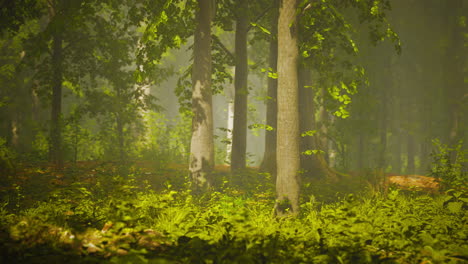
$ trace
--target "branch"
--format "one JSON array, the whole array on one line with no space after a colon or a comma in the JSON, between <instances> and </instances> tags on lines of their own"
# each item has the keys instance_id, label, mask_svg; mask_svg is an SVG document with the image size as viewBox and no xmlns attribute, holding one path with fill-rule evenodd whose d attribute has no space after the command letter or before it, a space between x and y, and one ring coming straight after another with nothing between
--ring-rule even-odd
<instances>
[{"instance_id":1,"label":"branch","mask_svg":"<svg viewBox=\"0 0 468 264\"><path fill-rule=\"evenodd\" d=\"M312 6L312 4L310 3L306 5L297 16L296 21L299 21L302 17L304 15L305 11L311 8Z\"/></svg>"},{"instance_id":2,"label":"branch","mask_svg":"<svg viewBox=\"0 0 468 264\"><path fill-rule=\"evenodd\" d=\"M258 16L251 22L248 28L247 26L247 32L248 32L253 28L252 24L253 22L255 24L269 12L273 7L273 5L271 5L271 6L267 8Z\"/></svg>"},{"instance_id":3,"label":"branch","mask_svg":"<svg viewBox=\"0 0 468 264\"><path fill-rule=\"evenodd\" d=\"M310 3L306 6L305 6L301 12L302 15L304 12L312 7L312 4Z\"/></svg>"},{"instance_id":4,"label":"branch","mask_svg":"<svg viewBox=\"0 0 468 264\"><path fill-rule=\"evenodd\" d=\"M219 46L228 56L233 62L235 61L235 57L234 56L225 46L220 40L217 36L214 35L212 36L215 43L215 44L219 45Z\"/></svg>"}]
</instances>

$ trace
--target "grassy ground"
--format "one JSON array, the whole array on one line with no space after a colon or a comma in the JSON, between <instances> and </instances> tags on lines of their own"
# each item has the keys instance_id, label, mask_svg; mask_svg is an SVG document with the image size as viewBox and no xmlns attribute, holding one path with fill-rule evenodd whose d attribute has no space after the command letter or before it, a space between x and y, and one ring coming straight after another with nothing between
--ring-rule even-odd
<instances>
[{"instance_id":1,"label":"grassy ground","mask_svg":"<svg viewBox=\"0 0 468 264\"><path fill-rule=\"evenodd\" d=\"M275 218L272 213L274 201L274 182L268 174L257 173L253 168L240 175L230 176L227 167L218 167L215 173L215 189L200 198L191 195L185 166L171 165L159 166L144 162L124 164L87 162L68 165L60 174L45 164L22 166L13 174L2 176L0 184L0 194L3 202L0 211L0 263L273 263L464 263L468 261L466 191L450 191L444 194L432 195L391 190L385 196L365 189L366 184L358 178L334 184L304 179L301 213L297 218Z\"/></svg>"}]
</instances>

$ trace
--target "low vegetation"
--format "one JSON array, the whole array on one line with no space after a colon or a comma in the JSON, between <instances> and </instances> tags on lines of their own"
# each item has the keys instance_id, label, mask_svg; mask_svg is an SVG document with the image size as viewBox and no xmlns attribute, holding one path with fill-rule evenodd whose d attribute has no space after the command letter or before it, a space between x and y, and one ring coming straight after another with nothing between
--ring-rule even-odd
<instances>
[{"instance_id":1,"label":"low vegetation","mask_svg":"<svg viewBox=\"0 0 468 264\"><path fill-rule=\"evenodd\" d=\"M440 194L429 194L391 188L386 194L362 188L356 193L358 182L347 182L354 188L345 189L336 184L311 181L304 183L300 216L279 218L273 215L274 199L274 183L270 176L252 169L239 176L232 176L223 168L218 168L216 188L203 196L191 195L187 172L182 166L168 165L165 169L146 163L129 164L97 163L88 162L67 166L61 174L54 173L52 169L45 166L24 167L2 182L1 194L4 202L0 210L0 253L2 263L234 263L465 263L468 259L467 230L467 193L465 188L448 189Z\"/></svg>"}]
</instances>

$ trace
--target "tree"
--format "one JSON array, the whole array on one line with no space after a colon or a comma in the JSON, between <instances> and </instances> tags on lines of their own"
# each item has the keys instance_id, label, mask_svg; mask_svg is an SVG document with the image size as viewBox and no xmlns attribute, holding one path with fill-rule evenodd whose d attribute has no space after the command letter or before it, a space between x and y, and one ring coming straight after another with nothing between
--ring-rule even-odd
<instances>
[{"instance_id":1,"label":"tree","mask_svg":"<svg viewBox=\"0 0 468 264\"><path fill-rule=\"evenodd\" d=\"M194 59L192 75L192 107L193 115L190 162L189 167L194 185L194 189L198 191L207 189L210 186L209 175L214 166L213 120L212 111L212 102L211 79L212 68L211 53L211 23L214 11L211 0L198 0L198 9L196 15L196 27L194 41Z\"/></svg>"},{"instance_id":2,"label":"tree","mask_svg":"<svg viewBox=\"0 0 468 264\"><path fill-rule=\"evenodd\" d=\"M48 11L48 22L47 27L43 34L35 32L36 35L42 35L42 43L36 46L44 47L44 39L52 41L50 50L47 50L51 56L50 61L50 67L48 84L51 91L51 111L49 157L50 161L55 163L58 167L62 167L63 159L61 141L61 128L60 124L61 114L62 87L63 75L63 32L65 27L65 7L63 1L48 1L46 7L42 3L31 1L25 1L20 3L5 3L4 7L2 3L2 17L1 24L10 30L16 31L29 20L36 19L46 10ZM41 49L39 56L46 51ZM4 21L3 17L7 18Z\"/></svg>"},{"instance_id":3,"label":"tree","mask_svg":"<svg viewBox=\"0 0 468 264\"><path fill-rule=\"evenodd\" d=\"M226 75L225 68L220 64L214 63L212 58L221 57L223 61L230 61L230 56L226 54L223 46L216 42L216 38L212 39L216 45L212 46L211 24L215 14L215 1L208 0L190 1L166 1L162 0L156 4L150 0L143 0L143 9L137 9L142 13L143 19L148 21L137 60L141 68L138 73L139 79L151 79L155 68L159 67L163 54L172 48L180 48L190 36L194 34L193 55L193 63L191 67L191 82L187 80L190 75L190 70L186 71L178 80L176 91L181 106L180 110L189 112L193 115L192 120L192 131L190 149L189 168L195 193L207 190L211 184L209 177L214 165L213 118L212 107L212 91L218 91L220 85L231 76ZM192 15L195 9L195 20ZM212 74L217 77L212 79Z\"/></svg>"},{"instance_id":4,"label":"tree","mask_svg":"<svg viewBox=\"0 0 468 264\"><path fill-rule=\"evenodd\" d=\"M40 119L35 117L41 112L37 108L37 104L33 97L33 87L30 76L34 74L30 68L24 67L23 62L25 58L24 45L23 41L31 35L39 27L37 21L33 20L27 25L23 25L16 30L9 29L8 24L3 25L2 37L0 39L0 48L1 46L0 59L1 68L0 75L0 105L0 137L4 137L8 146L13 148L16 152L21 153L29 152L31 148L32 135L34 130L33 120L38 121Z\"/></svg>"},{"instance_id":5,"label":"tree","mask_svg":"<svg viewBox=\"0 0 468 264\"><path fill-rule=\"evenodd\" d=\"M276 211L278 215L293 214L297 214L299 210L299 183L298 181L300 165L299 146L299 125L297 63L298 55L297 26L296 12L297 0L281 0L280 5L278 23L278 99L277 148L277 179L276 184L277 198Z\"/></svg>"},{"instance_id":6,"label":"tree","mask_svg":"<svg viewBox=\"0 0 468 264\"><path fill-rule=\"evenodd\" d=\"M344 120L350 115L349 111L352 97L357 91L368 85L366 75L358 57L360 44L356 40L354 32L365 32L370 37L373 45L387 38L394 40L398 50L398 38L390 26L385 16L385 11L390 9L389 1L364 1L350 0L348 1L301 1L298 13L300 19L299 26L302 63L312 71L313 75L312 85L315 92L315 101L320 104L315 109L315 116L320 118L315 130L320 132L315 134L315 148L325 151L324 155L318 154L313 155L318 162L317 171L307 173L318 174L324 174L331 179L345 175L336 171L327 164L327 158L332 156L334 150L338 150L342 155L340 162L345 165L346 142L342 142L344 137L350 138L348 130L344 134L341 129L336 128L344 123L352 123L330 117L330 112ZM361 128L356 129L360 136L368 130ZM365 139L362 135L360 139L362 144L354 144L364 147ZM308 100L301 104L305 105L316 102ZM370 28L366 31L364 27L364 22ZM354 24L358 24L360 28L354 28ZM311 153L320 153L315 150ZM302 124L306 120L300 120ZM305 114L300 117L307 117ZM355 118L357 113L353 113ZM313 115L308 116L312 119Z\"/></svg>"},{"instance_id":7,"label":"tree","mask_svg":"<svg viewBox=\"0 0 468 264\"><path fill-rule=\"evenodd\" d=\"M62 133L64 114L62 108L64 82L75 93L84 87L84 79L93 79L101 74L105 66L102 58L109 54L114 54L115 44L131 35L128 25L128 21L122 23L122 6L126 5L125 1L116 2L112 1L78 0L55 0L51 1L24 1L12 6L18 10L10 14L22 14L25 18L17 19L16 23L26 23L28 19L37 19L41 25L24 43L25 64L34 69L34 82L38 87L38 94L50 104L49 159L60 169L64 160L64 145ZM120 24L124 30L117 40L114 36L111 41L106 37L112 36L115 24ZM128 45L124 51L128 52L131 45ZM123 9L129 10L128 4Z\"/></svg>"},{"instance_id":8,"label":"tree","mask_svg":"<svg viewBox=\"0 0 468 264\"><path fill-rule=\"evenodd\" d=\"M277 70L278 48L277 32L278 24L278 4L279 0L274 0L273 13L271 20L271 29L269 51L269 73L267 86L266 121L267 129L265 133L265 148L264 155L260 169L276 176L276 158L277 138L276 134L277 122L277 87L278 83L276 74Z\"/></svg>"},{"instance_id":9,"label":"tree","mask_svg":"<svg viewBox=\"0 0 468 264\"><path fill-rule=\"evenodd\" d=\"M222 3L220 13L225 14L218 17L216 22L221 24L222 28L229 31L232 26L228 26L234 20L236 21L235 38L235 51L234 56L229 56L234 58L235 66L234 89L234 108L232 137L231 170L234 172L245 169L246 163L247 135L247 128L248 98L249 92L248 81L248 52L247 44L249 31L254 28L256 31L251 39L251 43L253 43L264 40L267 30L259 25L271 9L270 1L263 1L249 2L245 0L235 1L226 0ZM228 51L225 47L223 51ZM215 63L219 64L219 60Z\"/></svg>"},{"instance_id":10,"label":"tree","mask_svg":"<svg viewBox=\"0 0 468 264\"><path fill-rule=\"evenodd\" d=\"M248 9L249 5L247 0L239 0L237 4L236 15L235 49L235 75L234 84L235 88L234 109L234 121L232 135L231 168L233 172L236 171L245 169L246 164L247 114L247 108L248 88L247 84L248 72L247 49L247 40L249 20L248 13Z\"/></svg>"},{"instance_id":11,"label":"tree","mask_svg":"<svg viewBox=\"0 0 468 264\"><path fill-rule=\"evenodd\" d=\"M299 113L301 141L300 147L301 157L301 162L302 176L309 174L314 174L315 177L318 171L326 174L325 172L321 171L321 167L318 158L318 153L313 154L312 150L320 149L314 141L316 132L315 128L317 123L315 117L314 91L312 88L312 77L311 70L307 68L304 62L300 62L299 65L298 75L299 91Z\"/></svg>"},{"instance_id":12,"label":"tree","mask_svg":"<svg viewBox=\"0 0 468 264\"><path fill-rule=\"evenodd\" d=\"M443 16L446 21L444 21L450 30L447 30L446 37L448 41L445 49L444 72L444 81L446 86L444 90L444 94L448 109L449 121L448 141L450 145L455 146L459 140L463 138L463 131L466 118L466 110L466 102L468 95L467 90L468 86L466 70L467 66L467 42L466 38L468 29L467 22L467 17L461 14L466 14L466 10L468 10L468 6L465 1L459 0L454 0L445 2L444 12Z\"/></svg>"},{"instance_id":13,"label":"tree","mask_svg":"<svg viewBox=\"0 0 468 264\"><path fill-rule=\"evenodd\" d=\"M51 61L52 71L52 80L51 84L52 88L51 122L50 135L50 145L49 158L51 162L55 163L58 168L63 167L62 139L61 126L62 102L63 62L63 31L66 28L64 24L65 19L64 14L63 6L65 3L61 1L53 3L49 1L49 18L51 22L52 34L52 57Z\"/></svg>"}]
</instances>

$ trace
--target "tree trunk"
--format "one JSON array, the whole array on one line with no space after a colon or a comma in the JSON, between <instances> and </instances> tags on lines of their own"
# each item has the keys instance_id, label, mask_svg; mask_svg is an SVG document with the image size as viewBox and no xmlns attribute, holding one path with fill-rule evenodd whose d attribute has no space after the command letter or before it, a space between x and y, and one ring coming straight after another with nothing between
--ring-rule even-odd
<instances>
[{"instance_id":1,"label":"tree trunk","mask_svg":"<svg viewBox=\"0 0 468 264\"><path fill-rule=\"evenodd\" d=\"M226 157L225 162L230 165L230 159L232 151L232 135L234 116L234 104L232 99L232 93L228 96L229 100L228 105L227 125L227 129L226 138L228 142L226 145Z\"/></svg>"},{"instance_id":2,"label":"tree trunk","mask_svg":"<svg viewBox=\"0 0 468 264\"><path fill-rule=\"evenodd\" d=\"M462 110L463 99L468 88L468 84L466 81L465 68L466 70L467 53L464 44L463 34L465 34L464 29L460 24L459 19L467 8L468 10L468 5L461 0L446 1L445 17L448 30L448 44L446 50L445 63L444 82L446 86L444 90L448 107L449 124L448 139L449 145L456 145L463 136L463 124L461 121L465 116ZM451 158L454 159L454 153L451 153Z\"/></svg>"},{"instance_id":3,"label":"tree trunk","mask_svg":"<svg viewBox=\"0 0 468 264\"><path fill-rule=\"evenodd\" d=\"M307 69L303 64L299 64L299 71L298 79L299 85L299 104L300 126L300 134L309 131L314 130L315 126L315 112L313 98L314 100L314 93L311 87L311 71ZM321 172L320 166L316 155L307 155L301 154L301 168L303 172L302 176L317 176L317 173ZM314 142L314 136L305 136L300 138L300 152L302 153L308 150L312 150L317 148Z\"/></svg>"},{"instance_id":4,"label":"tree trunk","mask_svg":"<svg viewBox=\"0 0 468 264\"><path fill-rule=\"evenodd\" d=\"M125 160L125 154L124 137L124 133L122 115L121 113L117 113L116 116L117 130L118 144L119 154L119 158L120 162L126 161Z\"/></svg>"},{"instance_id":5,"label":"tree trunk","mask_svg":"<svg viewBox=\"0 0 468 264\"><path fill-rule=\"evenodd\" d=\"M366 157L364 151L365 153L365 148L364 143L365 139L363 138L365 137L364 133L360 133L358 137L358 148L357 159L358 157L357 166L357 170L362 172L365 168L365 164L364 160Z\"/></svg>"},{"instance_id":6,"label":"tree trunk","mask_svg":"<svg viewBox=\"0 0 468 264\"><path fill-rule=\"evenodd\" d=\"M55 164L58 169L62 168L63 164L62 144L61 125L61 116L62 94L62 79L63 81L62 63L63 59L62 54L62 35L57 28L54 33L52 43L52 96L51 119L51 123L50 136L51 142L49 156L51 162Z\"/></svg>"},{"instance_id":7,"label":"tree trunk","mask_svg":"<svg viewBox=\"0 0 468 264\"><path fill-rule=\"evenodd\" d=\"M335 168L336 164L337 146L334 141L329 138L327 138L328 140L328 148L327 146L328 153L327 158L328 156L328 166L331 168ZM336 119L336 117L332 115L329 115L328 124L329 127L333 127Z\"/></svg>"},{"instance_id":8,"label":"tree trunk","mask_svg":"<svg viewBox=\"0 0 468 264\"><path fill-rule=\"evenodd\" d=\"M274 177L276 177L276 158L277 124L277 89L278 83L276 78L268 77L268 85L267 94L268 98L266 104L266 124L274 130L265 130L265 148L264 155L260 170L270 173ZM272 26L269 50L269 66L273 72L277 73L278 45L277 35L278 19L278 0L275 0L274 14L272 20Z\"/></svg>"},{"instance_id":9,"label":"tree trunk","mask_svg":"<svg viewBox=\"0 0 468 264\"><path fill-rule=\"evenodd\" d=\"M231 164L232 142L232 137L234 118L234 85L230 86L225 89L225 95L228 103L227 116L226 121L227 119L226 144L226 155L224 161L225 165L229 165ZM236 67L232 67L232 71L234 72Z\"/></svg>"},{"instance_id":10,"label":"tree trunk","mask_svg":"<svg viewBox=\"0 0 468 264\"><path fill-rule=\"evenodd\" d=\"M414 138L411 131L409 131L407 135L407 167L406 174L414 174L415 172L415 156L416 152Z\"/></svg>"},{"instance_id":11,"label":"tree trunk","mask_svg":"<svg viewBox=\"0 0 468 264\"><path fill-rule=\"evenodd\" d=\"M382 87L381 96L381 101L382 105L381 105L380 128L380 137L379 156L378 167L384 170L385 172L386 166L387 141L387 99L388 101L387 94L387 90L392 88L391 82L393 81L389 78L387 78L385 82L387 84ZM387 77L388 75L391 77L391 67L389 61L386 67Z\"/></svg>"},{"instance_id":12,"label":"tree trunk","mask_svg":"<svg viewBox=\"0 0 468 264\"><path fill-rule=\"evenodd\" d=\"M395 173L401 174L402 172L402 143L404 139L404 138L402 134L402 127L401 129L402 123L400 119L401 118L394 118L393 127L393 134L392 139L394 143L394 147L392 161L393 159L392 166L392 172ZM394 115L396 117L400 117L402 104L399 100L395 100Z\"/></svg>"},{"instance_id":13,"label":"tree trunk","mask_svg":"<svg viewBox=\"0 0 468 264\"><path fill-rule=\"evenodd\" d=\"M276 184L277 196L276 211L277 215L297 214L299 210L299 192L298 175L300 167L299 144L299 125L297 65L298 52L296 10L297 0L284 0L280 3L278 26L278 118L277 143L277 180Z\"/></svg>"},{"instance_id":14,"label":"tree trunk","mask_svg":"<svg viewBox=\"0 0 468 264\"><path fill-rule=\"evenodd\" d=\"M212 1L210 0L198 0L199 9L196 16L197 23L194 40L194 59L192 77L192 83L193 87L192 96L192 109L193 113L192 128L191 149L189 169L192 177L194 192L206 191L210 186L210 182L208 177L214 166L213 120L212 107L211 75L212 71L211 46L211 37Z\"/></svg>"},{"instance_id":15,"label":"tree trunk","mask_svg":"<svg viewBox=\"0 0 468 264\"><path fill-rule=\"evenodd\" d=\"M328 146L328 141L327 137L328 131L328 113L325 107L325 95L327 92L325 88L322 88L320 91L321 101L322 103L319 109L319 113L320 127L319 132L317 136L319 140L318 141L318 149L322 150L324 154L318 154L323 156L326 162L328 162L328 157L329 153Z\"/></svg>"},{"instance_id":16,"label":"tree trunk","mask_svg":"<svg viewBox=\"0 0 468 264\"><path fill-rule=\"evenodd\" d=\"M415 109L415 105L413 101L408 97L406 101L407 105L406 104L407 110L407 129L406 133L407 147L406 152L407 150L407 161L406 174L414 174L415 170L415 153L416 155L415 146L415 140L414 138L415 130L413 125L415 113L414 114Z\"/></svg>"},{"instance_id":17,"label":"tree trunk","mask_svg":"<svg viewBox=\"0 0 468 264\"><path fill-rule=\"evenodd\" d=\"M238 2L235 41L235 58L236 58L234 86L235 86L234 113L233 135L231 159L231 169L233 172L245 169L246 163L247 115L247 110L248 88L247 84L248 72L247 49L248 17L248 0L239 0Z\"/></svg>"},{"instance_id":18,"label":"tree trunk","mask_svg":"<svg viewBox=\"0 0 468 264\"><path fill-rule=\"evenodd\" d=\"M118 149L119 156L118 157L120 162L124 162L125 160L125 151L124 130L124 118L123 109L124 105L123 101L124 101L122 93L122 88L118 86L116 88L117 103L118 107L116 110L117 110L115 114L117 135Z\"/></svg>"},{"instance_id":19,"label":"tree trunk","mask_svg":"<svg viewBox=\"0 0 468 264\"><path fill-rule=\"evenodd\" d=\"M10 130L11 138L10 143L13 148L13 149L18 150L19 148L19 124L18 117L19 113L13 113L10 122Z\"/></svg>"}]
</instances>

